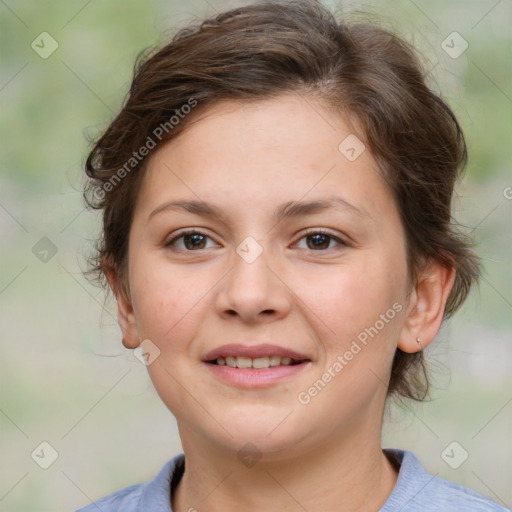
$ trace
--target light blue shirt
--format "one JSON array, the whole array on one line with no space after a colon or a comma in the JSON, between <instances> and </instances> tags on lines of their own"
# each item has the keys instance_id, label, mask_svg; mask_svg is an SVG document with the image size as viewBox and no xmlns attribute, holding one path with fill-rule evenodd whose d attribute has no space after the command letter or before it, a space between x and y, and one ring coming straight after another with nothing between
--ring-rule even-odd
<instances>
[{"instance_id":1,"label":"light blue shirt","mask_svg":"<svg viewBox=\"0 0 512 512\"><path fill-rule=\"evenodd\" d=\"M427 473L413 453L408 451L386 449L385 451L390 458L394 458L400 465L398 479L391 494L379 512L510 512L508 509L459 484L455 484ZM136 484L102 498L75 512L172 512L170 501L171 492L182 477L184 469L184 455L180 454L166 463L155 478L146 483Z\"/></svg>"}]
</instances>

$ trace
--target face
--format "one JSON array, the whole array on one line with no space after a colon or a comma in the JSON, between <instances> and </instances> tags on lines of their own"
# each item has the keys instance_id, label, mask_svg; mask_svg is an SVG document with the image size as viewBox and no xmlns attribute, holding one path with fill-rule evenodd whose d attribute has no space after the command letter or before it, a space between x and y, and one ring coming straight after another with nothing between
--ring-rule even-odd
<instances>
[{"instance_id":1,"label":"face","mask_svg":"<svg viewBox=\"0 0 512 512\"><path fill-rule=\"evenodd\" d=\"M127 345L134 348L142 339L153 362L147 367L158 394L177 418L183 442L204 441L225 450L238 450L249 442L271 457L281 457L359 435L380 435L380 423L392 361L404 323L408 290L404 233L393 198L369 151L362 148L344 118L310 99L287 95L275 100L252 103L221 102L213 106L178 137L152 155L138 198L129 240L128 267L130 298L124 332Z\"/></svg>"}]
</instances>

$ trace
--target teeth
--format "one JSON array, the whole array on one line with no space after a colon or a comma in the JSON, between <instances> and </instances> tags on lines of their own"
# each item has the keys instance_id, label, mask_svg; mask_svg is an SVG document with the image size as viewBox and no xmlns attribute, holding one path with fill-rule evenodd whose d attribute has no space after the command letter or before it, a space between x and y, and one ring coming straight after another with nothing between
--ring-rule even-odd
<instances>
[{"instance_id":1,"label":"teeth","mask_svg":"<svg viewBox=\"0 0 512 512\"><path fill-rule=\"evenodd\" d=\"M270 359L270 366L279 366L281 362L281 357L279 356L271 356Z\"/></svg>"},{"instance_id":2,"label":"teeth","mask_svg":"<svg viewBox=\"0 0 512 512\"><path fill-rule=\"evenodd\" d=\"M247 357L238 356L237 358L236 356L236 366L239 368L251 368L252 366L252 359Z\"/></svg>"},{"instance_id":3,"label":"teeth","mask_svg":"<svg viewBox=\"0 0 512 512\"><path fill-rule=\"evenodd\" d=\"M231 356L227 356L226 358L221 357L216 360L217 364L222 366L226 365L230 367L248 369L246 368L263 369L284 365L290 365L292 360L290 357L270 356L260 357L252 359L248 357L240 356L235 357Z\"/></svg>"},{"instance_id":4,"label":"teeth","mask_svg":"<svg viewBox=\"0 0 512 512\"><path fill-rule=\"evenodd\" d=\"M268 357L261 357L259 358L255 358L252 362L252 367L255 368L268 368L270 365L270 358Z\"/></svg>"}]
</instances>

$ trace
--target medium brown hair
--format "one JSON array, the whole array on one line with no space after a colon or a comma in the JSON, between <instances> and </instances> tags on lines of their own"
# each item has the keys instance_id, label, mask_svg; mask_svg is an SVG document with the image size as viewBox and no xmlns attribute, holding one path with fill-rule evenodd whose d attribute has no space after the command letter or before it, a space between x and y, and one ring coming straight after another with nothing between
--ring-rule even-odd
<instances>
[{"instance_id":1,"label":"medium brown hair","mask_svg":"<svg viewBox=\"0 0 512 512\"><path fill-rule=\"evenodd\" d=\"M121 293L128 294L127 274L128 240L136 199L148 158L141 156L143 146L154 151L178 135L197 115L221 100L259 101L291 92L318 100L356 122L360 129L358 134L379 165L395 199L406 234L408 271L412 283L431 259L455 270L455 283L446 303L445 317L452 315L466 298L472 283L478 276L478 260L471 250L471 244L452 224L451 203L454 186L466 163L467 153L463 133L449 106L427 86L425 73L413 47L388 30L368 23L349 24L338 20L316 0L299 0L281 4L267 2L234 9L181 30L164 46L138 58L130 91L121 110L92 148L85 165L89 179L84 194L89 207L103 210L103 231L91 261L91 271L103 284L106 273L113 272L117 277ZM388 392L421 401L428 392L428 380L422 351L412 354L396 349Z\"/></svg>"}]
</instances>

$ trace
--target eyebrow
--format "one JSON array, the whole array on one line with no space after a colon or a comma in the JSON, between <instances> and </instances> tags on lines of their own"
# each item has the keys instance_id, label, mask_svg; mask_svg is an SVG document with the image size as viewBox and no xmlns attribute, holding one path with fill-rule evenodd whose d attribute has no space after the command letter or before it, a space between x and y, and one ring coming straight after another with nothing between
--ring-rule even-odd
<instances>
[{"instance_id":1,"label":"eyebrow","mask_svg":"<svg viewBox=\"0 0 512 512\"><path fill-rule=\"evenodd\" d=\"M273 221L278 222L286 218L298 217L321 212L331 208L341 209L358 215L362 217L370 217L368 213L364 210L355 206L339 196L328 196L330 197L309 201L290 201L282 204L276 208L273 214ZM179 199L164 203L153 210L148 217L148 221L157 214L164 211L175 210L184 210L191 213L208 217L215 217L222 218L222 213L218 208L211 204L200 200L189 200Z\"/></svg>"}]
</instances>

